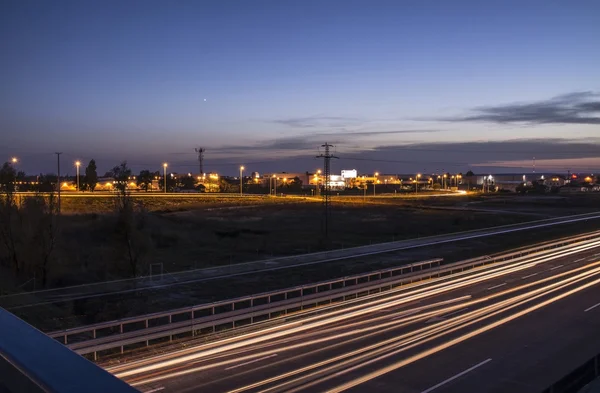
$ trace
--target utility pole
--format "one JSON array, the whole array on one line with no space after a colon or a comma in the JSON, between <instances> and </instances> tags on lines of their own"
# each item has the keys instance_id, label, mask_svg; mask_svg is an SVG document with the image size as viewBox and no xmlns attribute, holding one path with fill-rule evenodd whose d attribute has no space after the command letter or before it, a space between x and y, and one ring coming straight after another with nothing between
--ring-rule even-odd
<instances>
[{"instance_id":1,"label":"utility pole","mask_svg":"<svg viewBox=\"0 0 600 393\"><path fill-rule=\"evenodd\" d=\"M57 158L57 183L58 203L58 214L62 213L61 212L61 194L60 175L60 156L63 152L56 152Z\"/></svg>"},{"instance_id":2,"label":"utility pole","mask_svg":"<svg viewBox=\"0 0 600 393\"><path fill-rule=\"evenodd\" d=\"M199 170L199 174L202 175L204 174L203 169L203 162L205 149L200 147L196 148L195 147L195 151L198 155Z\"/></svg>"},{"instance_id":3,"label":"utility pole","mask_svg":"<svg viewBox=\"0 0 600 393\"><path fill-rule=\"evenodd\" d=\"M321 146L325 151L315 158L324 158L324 174L325 180L323 188L323 195L324 217L324 233L326 240L328 237L328 224L330 212L330 193L331 189L330 178L330 163L332 158L336 159L340 157L335 156L330 153L330 148L334 146L326 143Z\"/></svg>"}]
</instances>

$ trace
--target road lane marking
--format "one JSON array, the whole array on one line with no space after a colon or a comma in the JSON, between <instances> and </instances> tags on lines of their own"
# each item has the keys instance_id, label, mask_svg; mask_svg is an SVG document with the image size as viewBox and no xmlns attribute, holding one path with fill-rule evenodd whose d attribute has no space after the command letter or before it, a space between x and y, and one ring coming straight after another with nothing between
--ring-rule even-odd
<instances>
[{"instance_id":1,"label":"road lane marking","mask_svg":"<svg viewBox=\"0 0 600 393\"><path fill-rule=\"evenodd\" d=\"M422 393L428 393L464 375L474 370L479 367L484 365L492 360L493 359L489 358L488 359L472 367L441 382L436 385L421 392Z\"/></svg>"},{"instance_id":2,"label":"road lane marking","mask_svg":"<svg viewBox=\"0 0 600 393\"><path fill-rule=\"evenodd\" d=\"M600 303L596 304L584 310L584 312L587 312L599 306L600 306Z\"/></svg>"},{"instance_id":3,"label":"road lane marking","mask_svg":"<svg viewBox=\"0 0 600 393\"><path fill-rule=\"evenodd\" d=\"M507 284L508 283L503 283L501 284L487 288L487 290L490 290L498 288L503 286Z\"/></svg>"},{"instance_id":4,"label":"road lane marking","mask_svg":"<svg viewBox=\"0 0 600 393\"><path fill-rule=\"evenodd\" d=\"M237 368L243 366L260 361L276 356L278 355L276 354L271 354L271 355L261 358L250 361L233 366L227 368L224 370L229 370Z\"/></svg>"},{"instance_id":5,"label":"road lane marking","mask_svg":"<svg viewBox=\"0 0 600 393\"><path fill-rule=\"evenodd\" d=\"M535 276L539 273L535 273L522 277L522 279L526 279L533 276Z\"/></svg>"},{"instance_id":6,"label":"road lane marking","mask_svg":"<svg viewBox=\"0 0 600 393\"><path fill-rule=\"evenodd\" d=\"M564 266L564 265L561 264L561 265L556 266L551 268L550 270L554 270Z\"/></svg>"},{"instance_id":7,"label":"road lane marking","mask_svg":"<svg viewBox=\"0 0 600 393\"><path fill-rule=\"evenodd\" d=\"M588 258L589 257L583 257L585 258L581 258L574 261L575 262L579 262L584 260Z\"/></svg>"}]
</instances>

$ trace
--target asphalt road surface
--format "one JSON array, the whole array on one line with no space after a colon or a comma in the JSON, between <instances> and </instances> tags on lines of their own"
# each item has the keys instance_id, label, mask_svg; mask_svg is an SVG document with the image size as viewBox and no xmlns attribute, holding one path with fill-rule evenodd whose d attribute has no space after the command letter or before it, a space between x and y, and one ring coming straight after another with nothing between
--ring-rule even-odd
<instances>
[{"instance_id":1,"label":"asphalt road surface","mask_svg":"<svg viewBox=\"0 0 600 393\"><path fill-rule=\"evenodd\" d=\"M600 239L542 255L537 255L397 288L391 291L351 300L342 305L326 306L282 319L280 323L205 344L194 345L113 366L107 369L143 392L393 392L397 393L462 392L535 392L540 391L600 351L600 252Z\"/></svg>"}]
</instances>

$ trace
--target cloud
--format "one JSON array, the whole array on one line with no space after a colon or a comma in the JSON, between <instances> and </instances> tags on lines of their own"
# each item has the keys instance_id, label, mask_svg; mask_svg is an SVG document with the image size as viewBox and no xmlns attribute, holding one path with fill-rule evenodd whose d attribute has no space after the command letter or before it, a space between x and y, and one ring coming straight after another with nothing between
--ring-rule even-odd
<instances>
[{"instance_id":1,"label":"cloud","mask_svg":"<svg viewBox=\"0 0 600 393\"><path fill-rule=\"evenodd\" d=\"M272 123L281 124L295 128L304 128L327 127L344 127L350 125L356 125L363 122L363 119L353 117L333 116L328 116L314 115L316 116L298 117L290 118L273 120Z\"/></svg>"},{"instance_id":2,"label":"cloud","mask_svg":"<svg viewBox=\"0 0 600 393\"><path fill-rule=\"evenodd\" d=\"M557 96L547 100L528 103L518 103L503 105L474 108L473 114L468 116L439 119L447 121L488 122L503 124L510 123L541 124L600 124L600 94L590 91L585 92L576 92Z\"/></svg>"},{"instance_id":3,"label":"cloud","mask_svg":"<svg viewBox=\"0 0 600 393\"><path fill-rule=\"evenodd\" d=\"M351 150L357 150L357 147L348 145L348 141L352 141L360 145L361 138L383 135L406 134L418 134L444 132L442 130L430 129L409 129L405 130L377 131L362 131L352 132L348 131L332 132L315 132L302 135L279 138L273 140L256 142L250 145L227 145L208 149L213 153L218 153L222 155L228 155L268 154L279 151L284 151L288 154L297 155L306 154L307 151L315 152L325 142L332 143Z\"/></svg>"},{"instance_id":4,"label":"cloud","mask_svg":"<svg viewBox=\"0 0 600 393\"><path fill-rule=\"evenodd\" d=\"M578 158L556 159L550 159L536 160L535 167L538 171L544 171L549 169L562 170L588 170L593 171L600 167L600 157L580 157ZM472 164L473 167L515 168L532 168L534 163L530 160L507 160L505 161L498 161L483 163Z\"/></svg>"},{"instance_id":5,"label":"cloud","mask_svg":"<svg viewBox=\"0 0 600 393\"><path fill-rule=\"evenodd\" d=\"M382 131L368 131L348 132L343 135L348 136L370 136L383 135L406 134L423 134L432 133L445 132L444 130L430 129L410 129L408 130L404 130ZM340 135L340 133L323 133L315 135L319 136L330 136Z\"/></svg>"}]
</instances>

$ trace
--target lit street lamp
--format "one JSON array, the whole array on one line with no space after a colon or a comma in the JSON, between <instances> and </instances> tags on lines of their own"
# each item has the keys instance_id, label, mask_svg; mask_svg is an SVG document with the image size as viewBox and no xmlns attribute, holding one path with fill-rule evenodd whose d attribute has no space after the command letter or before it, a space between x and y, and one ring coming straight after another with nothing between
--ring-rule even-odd
<instances>
[{"instance_id":1,"label":"lit street lamp","mask_svg":"<svg viewBox=\"0 0 600 393\"><path fill-rule=\"evenodd\" d=\"M418 185L419 179L421 176L421 175L419 172L416 176L415 183L415 192L417 195L418 191Z\"/></svg>"},{"instance_id":2,"label":"lit street lamp","mask_svg":"<svg viewBox=\"0 0 600 393\"><path fill-rule=\"evenodd\" d=\"M167 193L167 179L166 172L168 165L167 163L163 163L163 167L164 187L164 193Z\"/></svg>"},{"instance_id":3,"label":"lit street lamp","mask_svg":"<svg viewBox=\"0 0 600 393\"><path fill-rule=\"evenodd\" d=\"M447 174L444 174L443 177L443 188L446 189L446 182Z\"/></svg>"},{"instance_id":4,"label":"lit street lamp","mask_svg":"<svg viewBox=\"0 0 600 393\"><path fill-rule=\"evenodd\" d=\"M375 179L373 185L374 183L374 194L373 194L375 197L376 193L376 188L377 178L379 175L378 171L377 173L376 171L374 175Z\"/></svg>"},{"instance_id":5,"label":"lit street lamp","mask_svg":"<svg viewBox=\"0 0 600 393\"><path fill-rule=\"evenodd\" d=\"M76 168L77 192L81 191L80 190L80 165L81 165L80 161L76 161L75 164Z\"/></svg>"},{"instance_id":6,"label":"lit street lamp","mask_svg":"<svg viewBox=\"0 0 600 393\"><path fill-rule=\"evenodd\" d=\"M244 195L243 194L243 170L245 169L244 166L240 166L240 196Z\"/></svg>"},{"instance_id":7,"label":"lit street lamp","mask_svg":"<svg viewBox=\"0 0 600 393\"><path fill-rule=\"evenodd\" d=\"M16 157L12 157L11 160L11 164L12 162L13 167L18 163L18 159ZM17 188L17 176L15 176L13 182L13 187L15 190L16 192ZM15 174L18 175L18 174L19 173Z\"/></svg>"}]
</instances>

